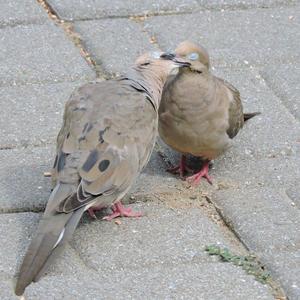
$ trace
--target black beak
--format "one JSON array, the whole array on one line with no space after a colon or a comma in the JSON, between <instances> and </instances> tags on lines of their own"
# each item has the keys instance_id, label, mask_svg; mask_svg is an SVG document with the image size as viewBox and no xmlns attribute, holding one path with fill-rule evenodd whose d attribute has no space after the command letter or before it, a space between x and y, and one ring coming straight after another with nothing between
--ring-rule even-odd
<instances>
[{"instance_id":1,"label":"black beak","mask_svg":"<svg viewBox=\"0 0 300 300\"><path fill-rule=\"evenodd\" d=\"M160 57L167 60L173 60L175 57L175 53L170 52L166 52L162 54L161 55Z\"/></svg>"},{"instance_id":2,"label":"black beak","mask_svg":"<svg viewBox=\"0 0 300 300\"><path fill-rule=\"evenodd\" d=\"M162 56L159 56L163 59L170 60L174 62L180 67L189 67L191 64L182 58L177 56L176 55L175 53L171 52L166 52L160 55Z\"/></svg>"}]
</instances>

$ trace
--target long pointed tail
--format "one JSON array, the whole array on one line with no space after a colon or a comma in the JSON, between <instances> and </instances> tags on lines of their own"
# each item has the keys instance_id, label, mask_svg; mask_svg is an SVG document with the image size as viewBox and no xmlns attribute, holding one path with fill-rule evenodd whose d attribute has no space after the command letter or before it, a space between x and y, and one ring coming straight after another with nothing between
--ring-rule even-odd
<instances>
[{"instance_id":1,"label":"long pointed tail","mask_svg":"<svg viewBox=\"0 0 300 300\"><path fill-rule=\"evenodd\" d=\"M252 113L244 113L244 122L245 122L257 115L261 114L261 112L254 112Z\"/></svg>"},{"instance_id":2,"label":"long pointed tail","mask_svg":"<svg viewBox=\"0 0 300 300\"><path fill-rule=\"evenodd\" d=\"M53 259L62 249L65 244L71 237L84 211L84 207L78 210L67 214L63 213L56 213L44 215L39 224L36 236L32 241L25 256L22 264L20 270L15 289L16 295L21 296L24 292L25 289L31 282L36 281L41 277L49 264Z\"/></svg>"}]
</instances>

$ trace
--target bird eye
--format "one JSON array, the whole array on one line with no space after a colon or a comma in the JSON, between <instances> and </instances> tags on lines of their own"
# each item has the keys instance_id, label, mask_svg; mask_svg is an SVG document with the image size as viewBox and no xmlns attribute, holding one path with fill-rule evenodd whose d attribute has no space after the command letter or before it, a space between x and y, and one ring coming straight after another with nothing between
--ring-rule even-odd
<instances>
[{"instance_id":1,"label":"bird eye","mask_svg":"<svg viewBox=\"0 0 300 300\"><path fill-rule=\"evenodd\" d=\"M141 66L145 66L150 65L150 62L144 62L146 63L142 63Z\"/></svg>"},{"instance_id":2,"label":"bird eye","mask_svg":"<svg viewBox=\"0 0 300 300\"><path fill-rule=\"evenodd\" d=\"M160 52L155 51L151 53L151 57L155 59L159 59L161 54Z\"/></svg>"},{"instance_id":3,"label":"bird eye","mask_svg":"<svg viewBox=\"0 0 300 300\"><path fill-rule=\"evenodd\" d=\"M199 54L197 53L191 53L187 55L187 58L190 60L194 61L199 59Z\"/></svg>"}]
</instances>

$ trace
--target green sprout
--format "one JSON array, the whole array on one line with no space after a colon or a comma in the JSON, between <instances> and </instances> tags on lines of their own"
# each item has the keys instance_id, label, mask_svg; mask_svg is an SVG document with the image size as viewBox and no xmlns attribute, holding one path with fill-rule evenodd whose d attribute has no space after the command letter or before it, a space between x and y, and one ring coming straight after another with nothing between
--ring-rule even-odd
<instances>
[{"instance_id":1,"label":"green sprout","mask_svg":"<svg viewBox=\"0 0 300 300\"><path fill-rule=\"evenodd\" d=\"M213 255L217 256L224 262L230 262L237 266L242 267L242 268L247 274L252 275L254 276L256 280L264 284L268 283L268 281L270 278L270 273L265 270L263 265L257 260L255 256L251 254L246 256L242 256L236 255L230 252L229 249L220 247L215 245L209 245L205 247L205 251L207 251L209 255Z\"/></svg>"}]
</instances>

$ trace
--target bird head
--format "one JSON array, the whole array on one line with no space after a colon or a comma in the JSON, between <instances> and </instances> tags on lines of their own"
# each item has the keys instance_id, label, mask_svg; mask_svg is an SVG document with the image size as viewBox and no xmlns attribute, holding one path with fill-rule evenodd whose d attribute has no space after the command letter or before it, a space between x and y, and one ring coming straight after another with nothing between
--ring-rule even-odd
<instances>
[{"instance_id":1,"label":"bird head","mask_svg":"<svg viewBox=\"0 0 300 300\"><path fill-rule=\"evenodd\" d=\"M201 73L206 70L207 71L208 70L210 66L210 62L209 57L207 50L203 47L189 41L185 41L181 43L180 43L175 50L176 55L179 56L184 59L188 62L190 63L189 69L193 71L195 71Z\"/></svg>"},{"instance_id":2,"label":"bird head","mask_svg":"<svg viewBox=\"0 0 300 300\"><path fill-rule=\"evenodd\" d=\"M137 58L134 65L140 68L148 68L159 69L163 70L167 73L169 73L174 69L190 66L190 62L180 56L170 52L163 52L156 51L152 52L148 52L144 54Z\"/></svg>"}]
</instances>

